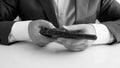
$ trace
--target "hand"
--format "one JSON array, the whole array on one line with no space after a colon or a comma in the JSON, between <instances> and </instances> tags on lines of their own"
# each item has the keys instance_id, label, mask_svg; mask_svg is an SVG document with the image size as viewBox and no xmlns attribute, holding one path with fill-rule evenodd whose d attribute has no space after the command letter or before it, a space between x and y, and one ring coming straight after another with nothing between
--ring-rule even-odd
<instances>
[{"instance_id":1,"label":"hand","mask_svg":"<svg viewBox=\"0 0 120 68\"><path fill-rule=\"evenodd\" d=\"M71 51L82 51L89 47L89 46L92 45L92 44L95 40L89 40L89 39L68 39L68 38L58 38L57 42L64 45L68 50L71 50ZM78 24L79 25L63 26L63 28L71 31L81 30L83 34L84 33L84 34L92 34L95 35L95 30L94 27L91 25L90 24ZM81 33L81 32L80 32Z\"/></svg>"},{"instance_id":2,"label":"hand","mask_svg":"<svg viewBox=\"0 0 120 68\"><path fill-rule=\"evenodd\" d=\"M29 35L32 40L33 43L38 45L42 47L43 46L44 46L49 43L53 41L54 41L54 39L46 37L40 34L39 32L41 28L41 27L45 27L50 29L55 28L50 22L43 20L36 20L31 22L30 21L28 32L29 30Z\"/></svg>"}]
</instances>

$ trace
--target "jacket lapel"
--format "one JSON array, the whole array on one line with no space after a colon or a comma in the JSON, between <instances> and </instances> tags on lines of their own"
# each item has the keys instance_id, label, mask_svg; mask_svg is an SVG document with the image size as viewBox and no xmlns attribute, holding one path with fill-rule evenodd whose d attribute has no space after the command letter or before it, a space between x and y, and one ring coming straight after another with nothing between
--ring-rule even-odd
<instances>
[{"instance_id":1,"label":"jacket lapel","mask_svg":"<svg viewBox=\"0 0 120 68\"><path fill-rule=\"evenodd\" d=\"M51 0L40 0L42 6L45 12L47 17L48 17L49 21L52 22L52 23L57 29L59 27L56 15L55 14L54 8Z\"/></svg>"},{"instance_id":2,"label":"jacket lapel","mask_svg":"<svg viewBox=\"0 0 120 68\"><path fill-rule=\"evenodd\" d=\"M99 12L95 10L98 9L98 6L100 2L99 0L76 0L76 21L78 21L74 23L77 24L77 22L83 24L81 23L85 24L90 23L94 23L96 20L96 12Z\"/></svg>"},{"instance_id":3,"label":"jacket lapel","mask_svg":"<svg viewBox=\"0 0 120 68\"><path fill-rule=\"evenodd\" d=\"M81 23L86 23L81 21L85 21L84 20L87 16L89 4L88 5L89 1L90 0L76 0L76 21L80 22Z\"/></svg>"}]
</instances>

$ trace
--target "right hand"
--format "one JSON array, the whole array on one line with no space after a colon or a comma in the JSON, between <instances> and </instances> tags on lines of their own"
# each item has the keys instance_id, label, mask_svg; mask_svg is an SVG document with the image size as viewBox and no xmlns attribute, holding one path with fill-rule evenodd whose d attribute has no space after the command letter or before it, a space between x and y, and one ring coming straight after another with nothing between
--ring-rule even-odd
<instances>
[{"instance_id":1,"label":"right hand","mask_svg":"<svg viewBox=\"0 0 120 68\"><path fill-rule=\"evenodd\" d=\"M56 39L46 37L42 35L41 35L39 31L40 31L41 27L45 27L50 29L55 28L51 23L45 20L37 20L30 22L28 29L29 35L33 43L38 45L42 47L55 40Z\"/></svg>"},{"instance_id":2,"label":"right hand","mask_svg":"<svg viewBox=\"0 0 120 68\"><path fill-rule=\"evenodd\" d=\"M84 51L85 50L92 45L95 40L85 39L74 39L70 38L72 39L68 38L58 38L57 42L61 44L63 44L63 46L65 46L68 50L76 52L79 51ZM81 32L79 33L84 34L89 34L96 35L95 30L93 25L89 24L79 24L75 25L65 26L63 28L70 31L75 31L80 30Z\"/></svg>"}]
</instances>

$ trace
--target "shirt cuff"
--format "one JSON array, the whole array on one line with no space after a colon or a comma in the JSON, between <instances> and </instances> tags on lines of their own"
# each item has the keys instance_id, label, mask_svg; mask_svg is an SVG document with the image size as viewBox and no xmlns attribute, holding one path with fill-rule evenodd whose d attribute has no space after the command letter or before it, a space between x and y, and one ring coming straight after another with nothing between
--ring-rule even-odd
<instances>
[{"instance_id":1,"label":"shirt cuff","mask_svg":"<svg viewBox=\"0 0 120 68\"><path fill-rule=\"evenodd\" d=\"M32 42L32 41L29 36L28 28L29 24L31 21L19 21L21 22L16 22L13 26L10 34L8 38L9 40L9 42L21 41L25 41Z\"/></svg>"},{"instance_id":2,"label":"shirt cuff","mask_svg":"<svg viewBox=\"0 0 120 68\"><path fill-rule=\"evenodd\" d=\"M113 38L110 32L106 26L102 24L92 24L94 27L96 31L97 40L95 40L93 44L104 44L111 43Z\"/></svg>"}]
</instances>

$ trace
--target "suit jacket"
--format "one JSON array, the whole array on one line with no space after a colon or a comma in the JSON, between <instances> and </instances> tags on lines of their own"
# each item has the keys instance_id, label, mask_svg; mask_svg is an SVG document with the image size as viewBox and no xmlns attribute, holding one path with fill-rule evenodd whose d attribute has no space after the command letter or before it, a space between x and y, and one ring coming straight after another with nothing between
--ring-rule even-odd
<instances>
[{"instance_id":1,"label":"suit jacket","mask_svg":"<svg viewBox=\"0 0 120 68\"><path fill-rule=\"evenodd\" d=\"M12 21L17 17L15 16L20 16L23 21L26 20L33 20L42 19L47 20L51 22L52 22L52 24L58 28L59 28L58 21L57 21L53 5L51 1L52 0L0 0L0 43L3 44L9 44L8 39L9 34L13 25L15 22L16 21ZM113 34L117 42L120 42L120 4L114 0L75 0L76 10L76 22L74 24L90 23L94 23L97 18L99 21L107 26L112 34Z\"/></svg>"}]
</instances>

